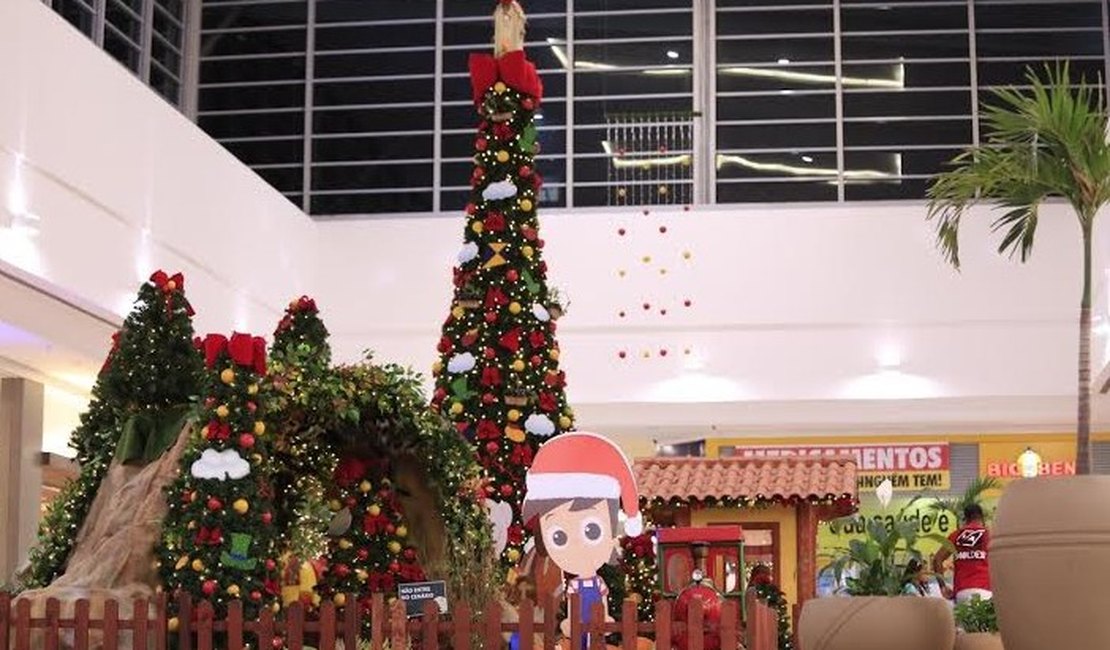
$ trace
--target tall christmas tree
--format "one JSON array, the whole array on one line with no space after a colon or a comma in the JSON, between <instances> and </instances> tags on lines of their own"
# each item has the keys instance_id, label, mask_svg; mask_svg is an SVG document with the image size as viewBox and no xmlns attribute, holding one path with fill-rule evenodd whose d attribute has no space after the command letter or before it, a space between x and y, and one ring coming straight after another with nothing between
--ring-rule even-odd
<instances>
[{"instance_id":1,"label":"tall christmas tree","mask_svg":"<svg viewBox=\"0 0 1110 650\"><path fill-rule=\"evenodd\" d=\"M182 474L167 489L168 512L163 524L163 538L158 550L160 572L165 589L172 592L183 591L210 601L221 614L231 600L241 600L248 617L254 618L262 606L275 605L280 591L276 553L277 532L274 525L271 444L266 419L266 404L260 393L260 383L266 375L266 345L262 338L236 333L229 338L211 333L202 343L208 375L207 395L202 407L199 432L181 458Z\"/></svg>"},{"instance_id":2,"label":"tall christmas tree","mask_svg":"<svg viewBox=\"0 0 1110 650\"><path fill-rule=\"evenodd\" d=\"M454 272L454 297L438 347L441 358L435 365L436 388L432 403L453 421L459 433L472 441L489 480L489 499L510 504L513 509L501 562L510 567L520 559L527 534L520 514L525 474L539 445L546 439L573 428L573 416L565 401L565 374L559 370L555 320L562 310L546 283L547 273L536 210L541 178L535 167L537 129L534 117L542 96L542 85L534 66L523 52L525 16L517 1L503 2L494 10L494 54L472 54L469 63L474 102L480 114L463 245Z\"/></svg>"},{"instance_id":3,"label":"tall christmas tree","mask_svg":"<svg viewBox=\"0 0 1110 650\"><path fill-rule=\"evenodd\" d=\"M184 295L184 279L180 273L171 276L159 270L139 290L137 301L121 330L113 336L113 344L92 391L92 399L70 441L81 471L52 503L39 528L39 546L32 551L30 567L24 587L45 587L63 572L79 530L113 460L134 464L152 460L172 445L183 424L187 409L199 393L203 360L193 344L192 309Z\"/></svg>"}]
</instances>

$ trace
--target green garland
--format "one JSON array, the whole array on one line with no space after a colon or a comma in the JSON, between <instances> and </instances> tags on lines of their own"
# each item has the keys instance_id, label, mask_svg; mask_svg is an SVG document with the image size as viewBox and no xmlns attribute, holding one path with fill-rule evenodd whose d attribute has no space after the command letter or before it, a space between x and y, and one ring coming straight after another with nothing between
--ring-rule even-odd
<instances>
[{"instance_id":1,"label":"green garland","mask_svg":"<svg viewBox=\"0 0 1110 650\"><path fill-rule=\"evenodd\" d=\"M31 550L29 567L19 581L22 588L43 588L63 573L75 541L101 484L117 454L117 447L125 432L132 443L124 462L132 462L147 454L159 454L161 445L144 445L153 437L164 443L175 425L180 425L187 405L196 400L202 375L202 361L193 344L192 309L184 295L184 280L179 273L171 277L159 270L140 287L134 308L125 321L122 329L113 336L113 344L93 388L91 401L70 439L80 471L50 504L38 530L38 545ZM130 458L132 450L140 457Z\"/></svg>"},{"instance_id":2,"label":"green garland","mask_svg":"<svg viewBox=\"0 0 1110 650\"><path fill-rule=\"evenodd\" d=\"M770 584L759 584L754 586L757 597L776 611L778 624L778 644L779 650L794 650L794 643L790 628L790 618L788 614L788 604L784 593L777 585Z\"/></svg>"}]
</instances>

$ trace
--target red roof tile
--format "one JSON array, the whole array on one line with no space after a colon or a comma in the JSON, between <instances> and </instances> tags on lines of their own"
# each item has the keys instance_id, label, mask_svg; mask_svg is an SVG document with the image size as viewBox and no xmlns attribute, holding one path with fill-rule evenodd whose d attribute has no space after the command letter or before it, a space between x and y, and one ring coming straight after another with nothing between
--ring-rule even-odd
<instances>
[{"instance_id":1,"label":"red roof tile","mask_svg":"<svg viewBox=\"0 0 1110 650\"><path fill-rule=\"evenodd\" d=\"M739 458L651 458L637 459L634 464L638 490L642 498L668 500L676 498L697 501L729 499L762 500L853 498L857 497L857 469L854 459L835 457L812 457L806 458L753 459Z\"/></svg>"}]
</instances>

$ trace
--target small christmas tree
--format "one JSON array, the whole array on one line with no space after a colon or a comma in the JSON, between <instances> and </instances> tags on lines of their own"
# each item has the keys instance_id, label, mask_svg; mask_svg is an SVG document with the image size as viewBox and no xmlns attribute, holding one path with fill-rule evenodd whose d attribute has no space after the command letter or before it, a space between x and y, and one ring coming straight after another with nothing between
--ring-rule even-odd
<instances>
[{"instance_id":1,"label":"small christmas tree","mask_svg":"<svg viewBox=\"0 0 1110 650\"><path fill-rule=\"evenodd\" d=\"M262 338L236 333L229 338L210 334L203 342L209 379L198 435L182 457L182 474L167 490L168 513L163 525L163 542L158 551L163 586L170 591L183 591L210 601L221 614L231 600L241 600L248 617L257 617L261 607L275 605L280 588L276 578L279 567L275 559L277 532L274 525L272 471L266 405L260 394L260 384L266 373L266 345Z\"/></svg>"},{"instance_id":2,"label":"small christmas tree","mask_svg":"<svg viewBox=\"0 0 1110 650\"><path fill-rule=\"evenodd\" d=\"M70 441L81 473L67 485L50 506L39 529L39 545L32 551L30 569L24 580L26 587L45 587L63 572L79 531L113 459L133 464L151 461L172 445L183 425L187 409L198 394L202 375L202 358L193 345L192 309L184 295L184 279L180 273L170 276L159 270L140 288L136 304L120 331L113 336L113 344L92 390L92 399Z\"/></svg>"},{"instance_id":3,"label":"small christmas tree","mask_svg":"<svg viewBox=\"0 0 1110 650\"><path fill-rule=\"evenodd\" d=\"M523 54L524 14L517 2L501 2L495 14L495 55L471 55L470 69L474 100L481 118L475 143L475 163L463 245L454 274L455 296L437 348L441 356L434 368L437 383L432 403L453 421L458 431L473 443L490 482L492 500L510 503L514 512L502 561L508 567L518 563L527 537L520 514L525 474L539 445L546 439L573 428L573 416L565 401L565 375L560 369L552 295L547 286L536 207L541 180L535 166L536 138L535 112L542 96L542 86L534 67Z\"/></svg>"}]
</instances>

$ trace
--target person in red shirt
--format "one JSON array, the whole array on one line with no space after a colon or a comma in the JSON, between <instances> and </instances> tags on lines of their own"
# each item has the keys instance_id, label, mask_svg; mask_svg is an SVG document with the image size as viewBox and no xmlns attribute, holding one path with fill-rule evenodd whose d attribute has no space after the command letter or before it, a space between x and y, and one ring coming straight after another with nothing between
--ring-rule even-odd
<instances>
[{"instance_id":1,"label":"person in red shirt","mask_svg":"<svg viewBox=\"0 0 1110 650\"><path fill-rule=\"evenodd\" d=\"M969 601L977 596L985 601L992 598L989 564L990 531L985 526L982 508L977 504L969 504L964 508L963 517L964 525L948 537L954 550L942 549L933 557L933 570L939 575L943 573L943 565L948 558L953 556L954 566L954 589L946 591L946 595L953 592L957 603Z\"/></svg>"}]
</instances>

